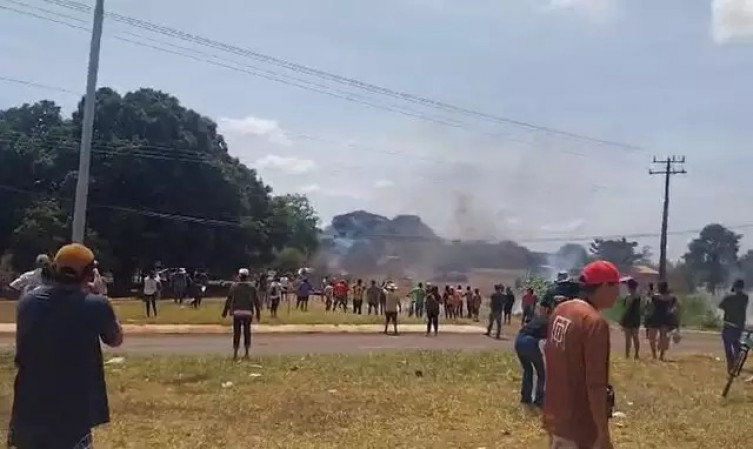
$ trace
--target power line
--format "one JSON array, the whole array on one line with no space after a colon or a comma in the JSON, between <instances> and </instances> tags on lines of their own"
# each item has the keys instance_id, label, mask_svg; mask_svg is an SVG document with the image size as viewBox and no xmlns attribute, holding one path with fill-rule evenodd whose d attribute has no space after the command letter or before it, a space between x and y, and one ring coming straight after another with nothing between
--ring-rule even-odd
<instances>
[{"instance_id":1,"label":"power line","mask_svg":"<svg viewBox=\"0 0 753 449\"><path fill-rule=\"evenodd\" d=\"M227 227L243 227L239 222L212 219L174 214L150 210L95 203L92 207L129 213L168 220ZM632 233L617 234L557 236L534 238L523 238L506 241L516 243L556 243L579 242L589 242L595 239L630 239L653 238L660 236L660 233L650 232ZM379 233L367 233L357 237L381 238L398 240L419 241L436 241L438 238L421 235L410 235ZM0 190L70 202L70 199L47 193L36 192L7 185L0 184ZM703 228L694 228L668 232L668 235L687 235L700 233ZM738 230L753 228L753 221L731 225L724 225L727 229ZM504 243L504 241L493 242L489 241L477 241L441 239L448 243L455 242Z\"/></svg>"},{"instance_id":2,"label":"power line","mask_svg":"<svg viewBox=\"0 0 753 449\"><path fill-rule=\"evenodd\" d=\"M0 80L7 82L48 90L57 91L63 92L76 95L80 95L80 93L69 90L53 86L32 82L11 78L3 76L0 76Z\"/></svg>"},{"instance_id":3,"label":"power line","mask_svg":"<svg viewBox=\"0 0 753 449\"><path fill-rule=\"evenodd\" d=\"M459 106L422 96L403 92L331 73L275 57L220 42L173 28L115 13L108 13L107 16L120 23L203 46L246 57L289 70L368 92L393 98L431 108L477 118L492 122L511 125L522 128L594 143L622 148L628 150L644 152L644 149L635 145L603 139L514 119L503 117ZM92 10L89 5L72 1L50 0L41 0L44 2L82 13L88 13Z\"/></svg>"}]
</instances>

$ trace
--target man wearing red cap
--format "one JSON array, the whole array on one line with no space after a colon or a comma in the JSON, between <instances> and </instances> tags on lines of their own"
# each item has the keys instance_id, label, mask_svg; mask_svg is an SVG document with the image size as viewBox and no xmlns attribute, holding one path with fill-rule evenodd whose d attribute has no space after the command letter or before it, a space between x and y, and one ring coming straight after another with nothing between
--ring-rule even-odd
<instances>
[{"instance_id":1,"label":"man wearing red cap","mask_svg":"<svg viewBox=\"0 0 753 449\"><path fill-rule=\"evenodd\" d=\"M577 298L565 301L556 306L550 317L545 353L546 376L543 415L543 423L551 438L551 449L612 449L608 425L613 401L608 381L610 344L609 324L600 311L612 307L619 294L620 274L614 264L606 261L595 261L585 266L580 277L581 295Z\"/></svg>"}]
</instances>

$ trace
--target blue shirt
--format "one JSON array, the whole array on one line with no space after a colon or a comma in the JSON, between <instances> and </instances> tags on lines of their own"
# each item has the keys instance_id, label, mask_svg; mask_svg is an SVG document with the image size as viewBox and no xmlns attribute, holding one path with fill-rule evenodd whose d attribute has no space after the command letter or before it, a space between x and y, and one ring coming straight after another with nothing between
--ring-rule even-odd
<instances>
[{"instance_id":1,"label":"blue shirt","mask_svg":"<svg viewBox=\"0 0 753 449\"><path fill-rule=\"evenodd\" d=\"M11 425L18 428L35 429L45 433L88 432L91 428L109 421L109 411L100 340L106 340L117 328L117 321L112 307L105 297L85 293L78 287L47 286L38 288L24 295L17 304L16 365L18 370L15 380Z\"/></svg>"}]
</instances>

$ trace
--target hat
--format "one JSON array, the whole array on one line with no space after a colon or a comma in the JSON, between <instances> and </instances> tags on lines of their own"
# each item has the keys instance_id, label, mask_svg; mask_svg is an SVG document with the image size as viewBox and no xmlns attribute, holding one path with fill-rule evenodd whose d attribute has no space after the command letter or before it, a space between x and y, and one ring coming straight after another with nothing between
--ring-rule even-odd
<instances>
[{"instance_id":1,"label":"hat","mask_svg":"<svg viewBox=\"0 0 753 449\"><path fill-rule=\"evenodd\" d=\"M619 271L613 263L603 260L599 260L590 263L583 267L579 280L581 285L590 286L594 286L607 283L619 283L621 280Z\"/></svg>"},{"instance_id":2,"label":"hat","mask_svg":"<svg viewBox=\"0 0 753 449\"><path fill-rule=\"evenodd\" d=\"M77 243L62 246L55 256L53 263L57 274L62 277L72 280L77 280L82 278L93 266L95 258L93 252L85 246Z\"/></svg>"},{"instance_id":3,"label":"hat","mask_svg":"<svg viewBox=\"0 0 753 449\"><path fill-rule=\"evenodd\" d=\"M42 267L49 266L51 263L49 256L45 254L41 254L36 257L35 261L35 265L38 267Z\"/></svg>"},{"instance_id":4,"label":"hat","mask_svg":"<svg viewBox=\"0 0 753 449\"><path fill-rule=\"evenodd\" d=\"M239 268L238 275L241 276L249 276L249 270L246 268L241 268L240 270Z\"/></svg>"},{"instance_id":5,"label":"hat","mask_svg":"<svg viewBox=\"0 0 753 449\"><path fill-rule=\"evenodd\" d=\"M385 287L386 289L391 290L396 290L397 288L397 286L392 282L388 282Z\"/></svg>"}]
</instances>

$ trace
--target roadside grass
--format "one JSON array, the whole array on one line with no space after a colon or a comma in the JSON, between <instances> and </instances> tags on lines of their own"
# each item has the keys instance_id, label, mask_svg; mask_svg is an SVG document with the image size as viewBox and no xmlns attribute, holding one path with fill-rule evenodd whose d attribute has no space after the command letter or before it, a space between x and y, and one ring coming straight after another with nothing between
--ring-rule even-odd
<instances>
[{"instance_id":1,"label":"roadside grass","mask_svg":"<svg viewBox=\"0 0 753 449\"><path fill-rule=\"evenodd\" d=\"M243 362L232 362L226 358L128 357L123 364L106 366L113 423L94 433L97 448L297 448L510 448L543 447L546 440L536 412L518 406L520 369L513 354L506 352L463 352L422 352L357 355L282 356L254 358ZM616 448L748 448L753 437L753 386L741 382L735 385L727 401L718 396L724 379L723 364L709 356L684 356L673 362L627 361L615 356L610 370L617 394L617 409L627 416L613 419L611 428ZM4 405L0 419L7 423L14 369L10 355L4 355L0 361L0 392Z\"/></svg>"},{"instance_id":2,"label":"roadside grass","mask_svg":"<svg viewBox=\"0 0 753 449\"><path fill-rule=\"evenodd\" d=\"M179 306L171 300L164 300L159 302L158 307L159 317L146 319L144 303L138 300L113 300L113 304L122 323L129 324L204 324L229 325L231 320L220 317L225 299L217 298L208 298L203 301L200 309L196 310L187 305ZM261 324L297 324L301 325L312 324L384 324L384 317L376 315L366 315L366 305L361 316L352 313L352 308L346 313L341 311L327 312L322 301L317 297L313 297L309 302L309 308L307 312L296 310L293 301L289 312L287 304L283 302L280 306L277 319L271 318L268 310L262 310L261 317ZM0 304L0 323L8 323L15 322L15 302L3 301ZM425 323L424 319L407 316L406 310L399 317L400 323ZM443 321L448 324L471 324L472 320L464 319Z\"/></svg>"}]
</instances>

